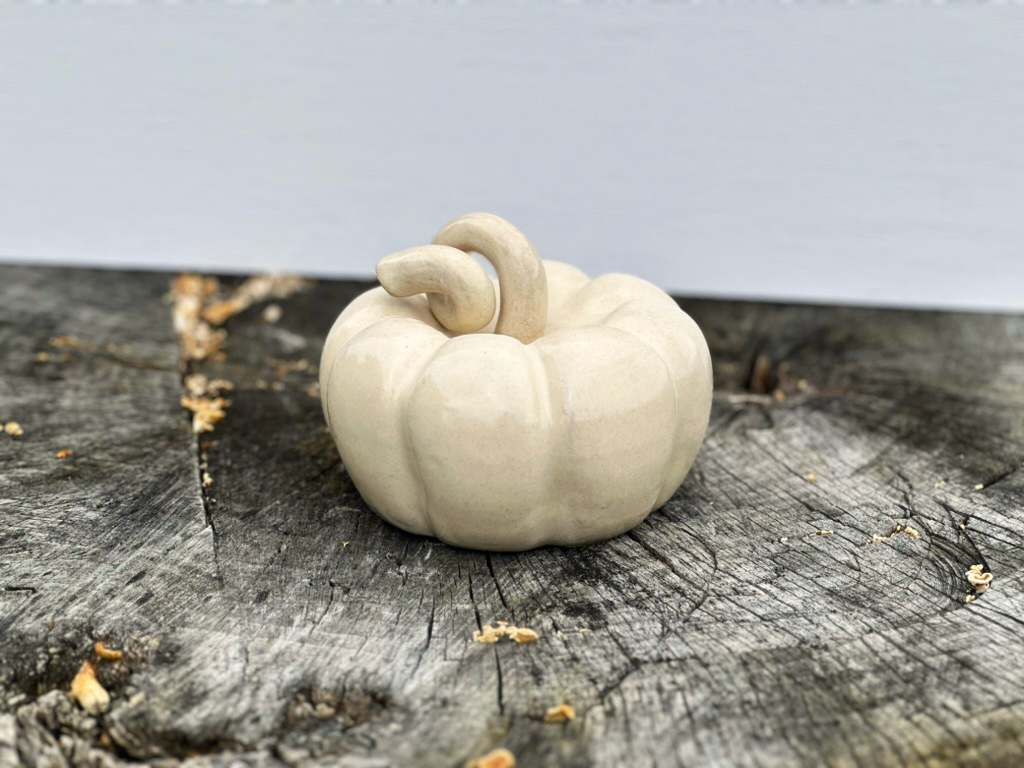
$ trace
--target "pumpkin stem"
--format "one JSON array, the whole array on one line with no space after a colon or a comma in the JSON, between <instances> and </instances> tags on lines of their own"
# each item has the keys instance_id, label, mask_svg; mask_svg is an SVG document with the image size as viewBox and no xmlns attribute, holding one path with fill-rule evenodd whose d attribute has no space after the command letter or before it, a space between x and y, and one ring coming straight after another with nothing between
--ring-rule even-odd
<instances>
[{"instance_id":1,"label":"pumpkin stem","mask_svg":"<svg viewBox=\"0 0 1024 768\"><path fill-rule=\"evenodd\" d=\"M494 316L496 305L493 284L482 266L464 251L443 245L428 245L409 249L384 257L377 265L376 274L383 288L392 296L403 297L426 293L430 310L441 325L451 331L461 333L477 331L486 326Z\"/></svg>"},{"instance_id":2,"label":"pumpkin stem","mask_svg":"<svg viewBox=\"0 0 1024 768\"><path fill-rule=\"evenodd\" d=\"M445 226L434 239L434 244L480 253L493 264L498 276L500 296L500 306L495 333L513 337L526 344L541 337L546 327L548 303L546 274L542 262L527 239L516 227L496 215L485 213L469 213L455 219Z\"/></svg>"}]
</instances>

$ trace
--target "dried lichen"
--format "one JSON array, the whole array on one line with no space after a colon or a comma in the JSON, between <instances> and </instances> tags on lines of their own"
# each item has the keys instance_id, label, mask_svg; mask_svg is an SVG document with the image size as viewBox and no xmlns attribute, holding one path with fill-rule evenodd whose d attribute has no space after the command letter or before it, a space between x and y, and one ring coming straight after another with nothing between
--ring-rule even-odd
<instances>
[{"instance_id":1,"label":"dried lichen","mask_svg":"<svg viewBox=\"0 0 1024 768\"><path fill-rule=\"evenodd\" d=\"M979 595L985 592L990 586L993 576L991 572L983 572L983 565L977 564L971 567L965 574L967 581L974 587L975 593Z\"/></svg>"}]
</instances>

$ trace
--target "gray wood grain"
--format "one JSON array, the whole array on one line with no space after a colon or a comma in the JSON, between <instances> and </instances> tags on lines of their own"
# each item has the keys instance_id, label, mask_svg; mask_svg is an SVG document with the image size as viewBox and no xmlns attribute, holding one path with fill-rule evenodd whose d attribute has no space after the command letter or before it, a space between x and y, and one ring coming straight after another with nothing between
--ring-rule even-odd
<instances>
[{"instance_id":1,"label":"gray wood grain","mask_svg":"<svg viewBox=\"0 0 1024 768\"><path fill-rule=\"evenodd\" d=\"M258 305L228 321L227 361L192 366L237 384L226 419L211 434L195 437L180 402L183 376L167 304L168 275L5 267L0 269L0 421L17 420L25 434L0 443L0 765L126 765L451 766L504 745L526 766L712 765L1013 766L1024 757L1024 318L683 300L710 340L717 388L709 435L691 475L673 499L633 532L602 545L499 555L460 550L392 529L367 510L343 472L312 389L322 339L337 312L367 284L327 281L284 302L280 323L264 323ZM128 652L125 661L98 663L99 678L113 695L110 713L88 718L65 692L96 639ZM472 631L499 618L530 626L542 635L533 645L472 643ZM979 562L994 574L993 585L971 605L964 571ZM562 726L542 723L545 708L565 702L576 708L577 719ZM200 484L200 454L207 454L213 486ZM79 346L53 347L52 337L79 338Z\"/></svg>"}]
</instances>

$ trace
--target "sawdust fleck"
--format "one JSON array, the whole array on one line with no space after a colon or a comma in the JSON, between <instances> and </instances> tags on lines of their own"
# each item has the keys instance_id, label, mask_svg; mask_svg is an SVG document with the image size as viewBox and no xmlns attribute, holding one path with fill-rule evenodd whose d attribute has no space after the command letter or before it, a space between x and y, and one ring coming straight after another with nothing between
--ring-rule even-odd
<instances>
[{"instance_id":1,"label":"sawdust fleck","mask_svg":"<svg viewBox=\"0 0 1024 768\"><path fill-rule=\"evenodd\" d=\"M96 677L95 669L91 662L87 660L83 663L71 684L71 695L85 711L94 716L101 714L109 709L110 701L109 694Z\"/></svg>"},{"instance_id":2,"label":"sawdust fleck","mask_svg":"<svg viewBox=\"0 0 1024 768\"><path fill-rule=\"evenodd\" d=\"M465 763L465 768L515 768L516 764L516 758L512 752L505 748L501 748L492 751L480 757L470 760Z\"/></svg>"},{"instance_id":3,"label":"sawdust fleck","mask_svg":"<svg viewBox=\"0 0 1024 768\"><path fill-rule=\"evenodd\" d=\"M547 709L543 717L544 723L565 723L575 719L576 715L575 709L570 705L566 704L562 704Z\"/></svg>"},{"instance_id":4,"label":"sawdust fleck","mask_svg":"<svg viewBox=\"0 0 1024 768\"><path fill-rule=\"evenodd\" d=\"M99 641L95 643L94 649L98 657L105 660L114 661L123 659L124 653L120 650L111 649L106 647L105 643Z\"/></svg>"}]
</instances>

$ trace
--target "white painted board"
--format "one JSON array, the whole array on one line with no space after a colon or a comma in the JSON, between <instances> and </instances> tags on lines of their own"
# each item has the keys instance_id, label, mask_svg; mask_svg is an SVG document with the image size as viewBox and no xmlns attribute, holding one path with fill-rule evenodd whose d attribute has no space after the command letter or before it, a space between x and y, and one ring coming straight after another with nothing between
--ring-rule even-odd
<instances>
[{"instance_id":1,"label":"white painted board","mask_svg":"<svg viewBox=\"0 0 1024 768\"><path fill-rule=\"evenodd\" d=\"M870 2L535 3L0 4L0 261L241 271L283 269L326 275L370 276L378 257L428 240L445 221L467 210L488 210L507 216L530 236L543 257L573 262L589 272L630 271L684 294L923 306L1024 309L1024 4Z\"/></svg>"}]
</instances>

